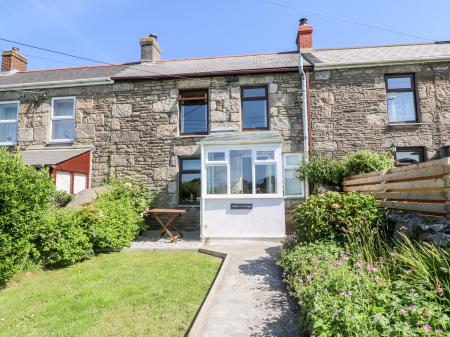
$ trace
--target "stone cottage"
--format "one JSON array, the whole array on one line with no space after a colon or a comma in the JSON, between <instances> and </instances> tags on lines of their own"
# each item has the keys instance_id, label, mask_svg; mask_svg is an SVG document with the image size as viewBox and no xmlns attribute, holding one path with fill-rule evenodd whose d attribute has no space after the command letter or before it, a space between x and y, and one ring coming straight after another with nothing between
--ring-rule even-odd
<instances>
[{"instance_id":1,"label":"stone cottage","mask_svg":"<svg viewBox=\"0 0 450 337\"><path fill-rule=\"evenodd\" d=\"M313 152L322 151L338 157L347 152L365 148L374 150L393 151L400 162L422 161L446 155L448 150L450 118L450 43L439 43L336 49L313 49L312 44L312 27L302 18L296 36L297 51L262 54L174 60L161 60L161 49L155 34L141 38L141 61L133 63L35 71L27 71L27 61L16 47L3 52L0 79L0 145L19 148L29 165L49 167L58 189L74 193L99 184L108 177L132 177L146 183L152 191L161 191L157 206L183 208L189 211L180 219L186 229L200 229L203 238L249 237L271 238L284 236L290 209L308 195L308 186L295 177L295 168Z\"/></svg>"}]
</instances>

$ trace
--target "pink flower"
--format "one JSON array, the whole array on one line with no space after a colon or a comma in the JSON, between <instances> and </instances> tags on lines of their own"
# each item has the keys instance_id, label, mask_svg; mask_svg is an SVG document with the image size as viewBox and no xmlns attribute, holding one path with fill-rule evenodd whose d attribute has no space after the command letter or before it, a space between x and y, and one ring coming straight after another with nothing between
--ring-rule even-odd
<instances>
[{"instance_id":1,"label":"pink flower","mask_svg":"<svg viewBox=\"0 0 450 337\"><path fill-rule=\"evenodd\" d=\"M311 276L313 275L309 274L306 276L306 280L309 281L311 281L313 277Z\"/></svg>"},{"instance_id":2,"label":"pink flower","mask_svg":"<svg viewBox=\"0 0 450 337\"><path fill-rule=\"evenodd\" d=\"M340 257L342 260L346 260L350 257L344 252L341 252L343 253L340 253Z\"/></svg>"},{"instance_id":3,"label":"pink flower","mask_svg":"<svg viewBox=\"0 0 450 337\"><path fill-rule=\"evenodd\" d=\"M363 263L360 259L359 261L357 261L355 265L357 266L355 267L362 268L363 267Z\"/></svg>"},{"instance_id":4,"label":"pink flower","mask_svg":"<svg viewBox=\"0 0 450 337\"><path fill-rule=\"evenodd\" d=\"M366 268L367 268L367 271L372 272L376 272L377 270L372 264L368 264Z\"/></svg>"},{"instance_id":5,"label":"pink flower","mask_svg":"<svg viewBox=\"0 0 450 337\"><path fill-rule=\"evenodd\" d=\"M431 325L430 327L428 324L426 324L422 326L422 328L425 332L429 332L432 331Z\"/></svg>"},{"instance_id":6,"label":"pink flower","mask_svg":"<svg viewBox=\"0 0 450 337\"><path fill-rule=\"evenodd\" d=\"M337 267L337 266L341 266L343 264L339 261L335 261L332 265L332 267L333 269Z\"/></svg>"},{"instance_id":7,"label":"pink flower","mask_svg":"<svg viewBox=\"0 0 450 337\"><path fill-rule=\"evenodd\" d=\"M436 291L439 295L443 295L444 291L442 288L438 287L436 290Z\"/></svg>"},{"instance_id":8,"label":"pink flower","mask_svg":"<svg viewBox=\"0 0 450 337\"><path fill-rule=\"evenodd\" d=\"M405 315L406 315L407 311L404 309L402 308L399 310L400 314Z\"/></svg>"},{"instance_id":9,"label":"pink flower","mask_svg":"<svg viewBox=\"0 0 450 337\"><path fill-rule=\"evenodd\" d=\"M441 333L444 331L441 329L436 329L435 332L437 333Z\"/></svg>"},{"instance_id":10,"label":"pink flower","mask_svg":"<svg viewBox=\"0 0 450 337\"><path fill-rule=\"evenodd\" d=\"M353 294L353 293L350 289L348 292L347 290L347 295L350 296L354 295Z\"/></svg>"},{"instance_id":11,"label":"pink flower","mask_svg":"<svg viewBox=\"0 0 450 337\"><path fill-rule=\"evenodd\" d=\"M319 260L315 257L313 257L311 260L312 263L315 263Z\"/></svg>"}]
</instances>

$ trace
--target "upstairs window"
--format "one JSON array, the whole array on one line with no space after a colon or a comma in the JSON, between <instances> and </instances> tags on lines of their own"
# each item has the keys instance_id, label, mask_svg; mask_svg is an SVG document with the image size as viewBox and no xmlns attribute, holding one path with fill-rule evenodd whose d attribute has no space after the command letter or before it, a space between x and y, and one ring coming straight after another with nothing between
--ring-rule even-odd
<instances>
[{"instance_id":1,"label":"upstairs window","mask_svg":"<svg viewBox=\"0 0 450 337\"><path fill-rule=\"evenodd\" d=\"M207 90L194 90L192 91L183 91L178 98L180 105L180 122L179 129L181 135L208 134L208 105Z\"/></svg>"},{"instance_id":2,"label":"upstairs window","mask_svg":"<svg viewBox=\"0 0 450 337\"><path fill-rule=\"evenodd\" d=\"M75 137L75 97L66 97L62 98L52 98L51 121L52 124L51 129L51 142L70 142L74 141Z\"/></svg>"},{"instance_id":3,"label":"upstairs window","mask_svg":"<svg viewBox=\"0 0 450 337\"><path fill-rule=\"evenodd\" d=\"M389 123L411 123L418 122L415 93L414 77L411 73L407 75L390 75L385 77L387 96L388 117Z\"/></svg>"},{"instance_id":4,"label":"upstairs window","mask_svg":"<svg viewBox=\"0 0 450 337\"><path fill-rule=\"evenodd\" d=\"M0 145L15 145L17 142L17 130L18 118L19 102L0 102Z\"/></svg>"},{"instance_id":5,"label":"upstairs window","mask_svg":"<svg viewBox=\"0 0 450 337\"><path fill-rule=\"evenodd\" d=\"M268 119L268 100L267 87L250 87L242 88L241 92L242 106L242 126L243 130L263 130L269 128Z\"/></svg>"},{"instance_id":6,"label":"upstairs window","mask_svg":"<svg viewBox=\"0 0 450 337\"><path fill-rule=\"evenodd\" d=\"M180 180L179 203L183 205L190 204L199 204L200 197L201 193L201 162L200 158L180 158L179 162L180 164Z\"/></svg>"},{"instance_id":7,"label":"upstairs window","mask_svg":"<svg viewBox=\"0 0 450 337\"><path fill-rule=\"evenodd\" d=\"M395 159L400 165L415 164L420 163L425 161L425 152L423 147L400 147L396 149L395 155Z\"/></svg>"}]
</instances>

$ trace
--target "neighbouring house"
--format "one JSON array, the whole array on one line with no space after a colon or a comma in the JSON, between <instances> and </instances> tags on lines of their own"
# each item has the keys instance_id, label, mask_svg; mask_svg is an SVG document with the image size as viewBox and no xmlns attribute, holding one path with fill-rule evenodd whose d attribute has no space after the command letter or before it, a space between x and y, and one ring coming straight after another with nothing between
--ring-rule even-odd
<instances>
[{"instance_id":1,"label":"neighbouring house","mask_svg":"<svg viewBox=\"0 0 450 337\"><path fill-rule=\"evenodd\" d=\"M333 49L314 49L312 45L313 28L302 18L296 35L297 50L289 52L174 60L163 60L157 37L152 34L141 39L141 61L132 63L31 71L27 71L27 60L16 47L3 52L0 79L0 145L19 148L27 164L49 168L58 189L73 193L99 184L108 177L133 177L147 184L150 189L161 191L157 206L185 208L189 211L180 219L185 229L200 229L202 238L283 238L291 209L308 195L308 185L296 178L295 171L301 161L306 159L309 153L319 151L338 157L349 151L364 149L394 151L399 162L417 162L448 155L450 122L450 43L440 43Z\"/></svg>"}]
</instances>

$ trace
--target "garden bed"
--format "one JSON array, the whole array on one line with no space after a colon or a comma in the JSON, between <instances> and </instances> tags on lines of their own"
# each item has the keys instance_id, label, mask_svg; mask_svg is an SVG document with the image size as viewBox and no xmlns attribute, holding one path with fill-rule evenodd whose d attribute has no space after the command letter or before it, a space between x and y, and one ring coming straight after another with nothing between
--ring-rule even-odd
<instances>
[{"instance_id":1,"label":"garden bed","mask_svg":"<svg viewBox=\"0 0 450 337\"><path fill-rule=\"evenodd\" d=\"M382 210L378 209L375 198L371 195L328 193L313 196L305 203L298 206L294 213L298 225L296 236L285 242L278 264L283 268L283 276L292 295L297 299L301 309L299 321L301 327L309 336L334 337L383 336L387 337L448 336L450 329L450 250L425 242L415 242L402 235L401 242L392 239L392 225Z\"/></svg>"},{"instance_id":2,"label":"garden bed","mask_svg":"<svg viewBox=\"0 0 450 337\"><path fill-rule=\"evenodd\" d=\"M19 273L0 294L0 336L184 336L208 291L221 263L220 259L195 252L175 252L173 253L121 253L103 254L86 261L64 269Z\"/></svg>"}]
</instances>

